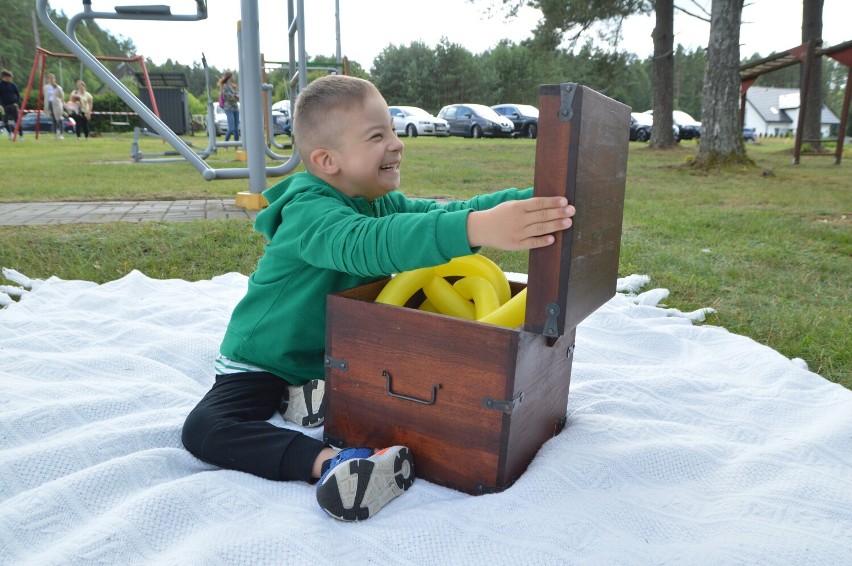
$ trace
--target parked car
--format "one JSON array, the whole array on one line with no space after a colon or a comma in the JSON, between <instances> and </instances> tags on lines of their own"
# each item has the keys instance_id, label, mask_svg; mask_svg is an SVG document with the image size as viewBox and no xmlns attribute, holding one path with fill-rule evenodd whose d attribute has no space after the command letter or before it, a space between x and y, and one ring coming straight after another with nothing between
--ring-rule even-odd
<instances>
[{"instance_id":1,"label":"parked car","mask_svg":"<svg viewBox=\"0 0 852 566\"><path fill-rule=\"evenodd\" d=\"M513 122L515 133L521 136L533 139L537 137L537 132L539 116L539 110L533 106L520 104L498 104L490 107L499 114L508 118Z\"/></svg>"},{"instance_id":2,"label":"parked car","mask_svg":"<svg viewBox=\"0 0 852 566\"><path fill-rule=\"evenodd\" d=\"M692 118L688 113L678 110L674 110L672 118L674 125L678 126L679 130L680 139L688 140L698 138L701 136L701 123ZM645 112L650 115L653 115L653 110L649 110Z\"/></svg>"},{"instance_id":3,"label":"parked car","mask_svg":"<svg viewBox=\"0 0 852 566\"><path fill-rule=\"evenodd\" d=\"M390 106L389 109L397 135L406 135L410 137L415 137L418 135L426 135L449 136L449 131L448 124L446 120L434 116L421 108L409 106Z\"/></svg>"},{"instance_id":4,"label":"parked car","mask_svg":"<svg viewBox=\"0 0 852 566\"><path fill-rule=\"evenodd\" d=\"M743 140L746 141L757 142L756 128L747 128L743 127Z\"/></svg>"},{"instance_id":5,"label":"parked car","mask_svg":"<svg viewBox=\"0 0 852 566\"><path fill-rule=\"evenodd\" d=\"M289 118L283 112L276 110L272 110L273 128L273 135L291 135L291 126ZM227 131L227 116L224 110L217 105L214 105L215 112L216 136L224 135ZM240 130L242 133L242 117L241 115L240 126Z\"/></svg>"},{"instance_id":6,"label":"parked car","mask_svg":"<svg viewBox=\"0 0 852 566\"><path fill-rule=\"evenodd\" d=\"M53 133L53 123L50 117L44 112L28 112L21 118L20 131L29 132L35 132L37 120L39 124L39 132L45 134ZM62 128L65 133L75 133L76 123L72 117L63 117L63 123Z\"/></svg>"},{"instance_id":7,"label":"parked car","mask_svg":"<svg viewBox=\"0 0 852 566\"><path fill-rule=\"evenodd\" d=\"M629 138L630 141L649 141L653 119L651 114L634 112L631 115Z\"/></svg>"},{"instance_id":8,"label":"parked car","mask_svg":"<svg viewBox=\"0 0 852 566\"><path fill-rule=\"evenodd\" d=\"M489 137L514 137L514 124L507 118L498 114L490 107L479 104L454 104L443 107L437 116L448 121L450 134L454 135L474 138Z\"/></svg>"},{"instance_id":9,"label":"parked car","mask_svg":"<svg viewBox=\"0 0 852 566\"><path fill-rule=\"evenodd\" d=\"M631 118L629 137L629 141L647 141L650 139L653 122L653 116L649 113L641 113L633 112ZM672 129L673 137L676 142L680 142L680 130L678 126L673 124Z\"/></svg>"},{"instance_id":10,"label":"parked car","mask_svg":"<svg viewBox=\"0 0 852 566\"><path fill-rule=\"evenodd\" d=\"M287 118L291 118L291 109L289 100L285 99L277 102L272 105L271 109L274 111L278 111L284 114Z\"/></svg>"}]
</instances>

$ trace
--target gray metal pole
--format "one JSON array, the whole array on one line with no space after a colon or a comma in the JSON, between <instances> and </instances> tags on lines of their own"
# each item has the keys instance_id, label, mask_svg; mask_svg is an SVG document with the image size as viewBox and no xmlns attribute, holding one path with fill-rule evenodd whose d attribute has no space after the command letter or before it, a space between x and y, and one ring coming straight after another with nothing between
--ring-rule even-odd
<instances>
[{"instance_id":1,"label":"gray metal pole","mask_svg":"<svg viewBox=\"0 0 852 566\"><path fill-rule=\"evenodd\" d=\"M265 148L263 129L260 60L258 0L241 0L241 47L240 78L241 120L244 126L243 146L248 153L247 158L249 173L249 189L251 194L261 194L266 188Z\"/></svg>"}]
</instances>

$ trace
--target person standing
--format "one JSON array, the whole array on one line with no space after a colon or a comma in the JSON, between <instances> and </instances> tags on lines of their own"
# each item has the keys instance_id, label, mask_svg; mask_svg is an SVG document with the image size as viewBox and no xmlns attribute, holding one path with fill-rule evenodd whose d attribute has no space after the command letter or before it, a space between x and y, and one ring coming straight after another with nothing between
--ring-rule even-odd
<instances>
[{"instance_id":1,"label":"person standing","mask_svg":"<svg viewBox=\"0 0 852 566\"><path fill-rule=\"evenodd\" d=\"M224 104L223 109L226 113L228 124L228 129L225 135L225 141L228 141L233 134L234 141L239 141L239 93L237 84L233 81L233 73L230 71L226 71L219 80L218 83Z\"/></svg>"},{"instance_id":2,"label":"person standing","mask_svg":"<svg viewBox=\"0 0 852 566\"><path fill-rule=\"evenodd\" d=\"M18 87L12 82L13 74L5 69L0 70L0 104L3 110L3 119L10 139L13 139L14 133L18 118L20 105L22 100ZM20 137L23 138L22 132Z\"/></svg>"},{"instance_id":3,"label":"person standing","mask_svg":"<svg viewBox=\"0 0 852 566\"><path fill-rule=\"evenodd\" d=\"M55 139L64 139L63 132L63 114L65 110L64 103L64 92L61 86L56 83L56 79L55 74L51 73L47 75L47 83L44 87L44 96L43 109L50 117L52 121L55 134Z\"/></svg>"},{"instance_id":4,"label":"person standing","mask_svg":"<svg viewBox=\"0 0 852 566\"><path fill-rule=\"evenodd\" d=\"M86 86L83 80L76 81L76 88L72 92L70 96L69 106L73 111L76 110L75 118L76 124L76 134L78 141L83 133L88 140L89 136L89 121L91 118L93 107L93 96L86 90Z\"/></svg>"}]
</instances>

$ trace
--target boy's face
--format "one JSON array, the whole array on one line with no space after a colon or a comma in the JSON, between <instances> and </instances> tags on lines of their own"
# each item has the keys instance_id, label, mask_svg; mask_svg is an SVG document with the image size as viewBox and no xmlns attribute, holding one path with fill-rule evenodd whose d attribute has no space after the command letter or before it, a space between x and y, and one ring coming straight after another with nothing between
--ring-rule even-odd
<instances>
[{"instance_id":1,"label":"boy's face","mask_svg":"<svg viewBox=\"0 0 852 566\"><path fill-rule=\"evenodd\" d=\"M372 201L400 188L400 166L404 145L395 134L387 104L380 95L375 94L365 99L362 106L336 112L333 118L342 120L343 129L334 148L330 150L340 168L334 179L333 186L350 197L362 197Z\"/></svg>"}]
</instances>

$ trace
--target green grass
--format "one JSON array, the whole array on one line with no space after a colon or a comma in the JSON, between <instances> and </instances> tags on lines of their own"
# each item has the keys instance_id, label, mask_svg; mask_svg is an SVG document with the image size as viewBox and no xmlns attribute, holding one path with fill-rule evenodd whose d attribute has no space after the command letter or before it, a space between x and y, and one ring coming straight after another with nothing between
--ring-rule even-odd
<instances>
[{"instance_id":1,"label":"green grass","mask_svg":"<svg viewBox=\"0 0 852 566\"><path fill-rule=\"evenodd\" d=\"M843 166L834 166L830 157L803 157L800 166L791 165L791 140L771 140L747 146L755 165L706 174L682 166L697 150L692 141L666 152L651 150L644 144L632 142L630 151L620 274L645 273L652 277L652 286L671 290L667 305L686 310L709 306L719 311L706 321L752 338L790 357L801 357L822 376L852 389L852 326L849 291L852 286L852 194L849 181L852 156L847 150ZM168 224L162 223L0 227L0 264L39 279L50 276L106 282L136 269L156 278L204 279L227 271L251 272L262 250L263 239L251 231L249 222L236 220ZM114 136L82 142L29 139L18 145L0 141L5 170L0 187L0 201L132 199L167 199L231 197L248 187L248 180L206 182L188 163L134 164L129 158L130 136ZM533 183L535 144L529 140L431 139L407 139L403 171L403 191L410 196L465 198L508 186L525 187ZM507 271L526 271L526 254L485 250ZM245 166L226 152L207 160L215 167ZM161 142L145 139L144 152L163 151Z\"/></svg>"}]
</instances>

